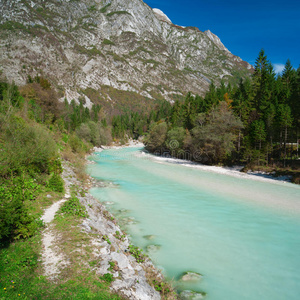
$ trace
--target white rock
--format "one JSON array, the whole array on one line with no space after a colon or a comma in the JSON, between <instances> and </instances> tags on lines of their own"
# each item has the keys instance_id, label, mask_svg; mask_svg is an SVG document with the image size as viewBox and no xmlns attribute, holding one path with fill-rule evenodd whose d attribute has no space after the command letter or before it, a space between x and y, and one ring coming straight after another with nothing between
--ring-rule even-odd
<instances>
[{"instance_id":1,"label":"white rock","mask_svg":"<svg viewBox=\"0 0 300 300\"><path fill-rule=\"evenodd\" d=\"M181 278L182 281L198 281L202 279L202 275L198 273L192 272L186 272Z\"/></svg>"}]
</instances>

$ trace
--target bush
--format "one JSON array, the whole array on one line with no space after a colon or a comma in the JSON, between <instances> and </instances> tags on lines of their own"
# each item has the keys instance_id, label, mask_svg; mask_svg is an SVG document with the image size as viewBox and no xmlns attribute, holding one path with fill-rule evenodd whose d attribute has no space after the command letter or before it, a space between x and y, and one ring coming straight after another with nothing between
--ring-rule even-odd
<instances>
[{"instance_id":1,"label":"bush","mask_svg":"<svg viewBox=\"0 0 300 300\"><path fill-rule=\"evenodd\" d=\"M36 215L31 214L28 204L36 198L40 190L40 186L30 177L23 174L21 176L9 178L10 179L2 179L0 183L0 197L1 201L0 208L0 240L5 238L9 239L13 238L15 239L26 238L33 235L42 225L42 221L40 221Z\"/></svg>"},{"instance_id":2,"label":"bush","mask_svg":"<svg viewBox=\"0 0 300 300\"><path fill-rule=\"evenodd\" d=\"M60 175L56 174L53 174L49 180L48 182L48 186L51 190L55 192L60 192L61 194L64 190L64 182Z\"/></svg>"},{"instance_id":3,"label":"bush","mask_svg":"<svg viewBox=\"0 0 300 300\"><path fill-rule=\"evenodd\" d=\"M0 133L0 142L2 150L0 153L0 175L4 176L10 174L11 172L16 173L20 173L24 168L29 169L35 172L41 173L45 172L48 173L50 165L57 159L57 146L51 134L41 125L35 124L33 126L27 125L21 117L12 116L4 123L2 123L2 133ZM1 137L4 142L1 143Z\"/></svg>"},{"instance_id":4,"label":"bush","mask_svg":"<svg viewBox=\"0 0 300 300\"><path fill-rule=\"evenodd\" d=\"M138 263L144 262L146 257L142 252L142 250L135 246L131 245L129 245L129 251L134 258L135 258Z\"/></svg>"},{"instance_id":5,"label":"bush","mask_svg":"<svg viewBox=\"0 0 300 300\"><path fill-rule=\"evenodd\" d=\"M75 134L71 135L70 136L68 142L73 152L78 153L84 153L88 152L89 148L90 148L88 144L85 143Z\"/></svg>"},{"instance_id":6,"label":"bush","mask_svg":"<svg viewBox=\"0 0 300 300\"><path fill-rule=\"evenodd\" d=\"M84 124L81 124L79 128L76 131L77 134L80 139L83 139L88 142L91 142L91 130L89 126L87 124L83 123Z\"/></svg>"},{"instance_id":7,"label":"bush","mask_svg":"<svg viewBox=\"0 0 300 300\"><path fill-rule=\"evenodd\" d=\"M163 146L166 139L167 129L167 124L164 122L160 123L156 123L155 125L153 125L151 129L148 137L146 141L146 147L151 151L158 149Z\"/></svg>"},{"instance_id":8,"label":"bush","mask_svg":"<svg viewBox=\"0 0 300 300\"><path fill-rule=\"evenodd\" d=\"M88 215L84 206L80 203L78 198L73 196L71 199L64 203L60 209L60 212L66 214L64 215L73 216L77 216L82 217L84 218L88 216Z\"/></svg>"}]
</instances>

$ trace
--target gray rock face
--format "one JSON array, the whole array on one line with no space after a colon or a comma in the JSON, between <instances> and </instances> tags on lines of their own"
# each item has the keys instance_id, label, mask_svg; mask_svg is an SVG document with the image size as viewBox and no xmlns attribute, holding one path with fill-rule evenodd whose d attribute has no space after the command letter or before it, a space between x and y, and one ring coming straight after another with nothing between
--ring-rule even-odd
<instances>
[{"instance_id":1,"label":"gray rock face","mask_svg":"<svg viewBox=\"0 0 300 300\"><path fill-rule=\"evenodd\" d=\"M235 72L241 75L249 74L250 65L228 51L217 36L208 31L204 33L196 28L175 26L162 12L153 10L141 0L83 0L79 1L63 0L23 0L0 0L0 63L3 75L10 80L15 80L17 84L25 84L28 75L44 74L61 92L61 97L70 100L85 97L86 106L91 107L90 91L96 92L107 107L114 107L115 91L119 90L148 99L161 98L171 101L183 96L189 91L203 95L211 81L230 80Z\"/></svg>"}]
</instances>

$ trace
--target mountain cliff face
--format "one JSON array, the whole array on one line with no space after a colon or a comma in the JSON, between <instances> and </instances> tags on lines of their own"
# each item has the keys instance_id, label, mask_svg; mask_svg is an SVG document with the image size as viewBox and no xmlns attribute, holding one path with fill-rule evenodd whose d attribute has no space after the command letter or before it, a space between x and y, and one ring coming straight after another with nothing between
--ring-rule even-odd
<instances>
[{"instance_id":1,"label":"mountain cliff face","mask_svg":"<svg viewBox=\"0 0 300 300\"><path fill-rule=\"evenodd\" d=\"M196 28L175 26L158 8L153 10L141 0L0 0L0 68L2 75L18 84L24 84L29 76L42 75L48 78L61 93L61 97L78 100L84 96L86 105L90 107L90 100L104 102L111 107L120 95L144 97L144 99L165 99L171 101L182 97L189 91L203 95L212 80L216 83L222 79L226 82L232 79L234 75L244 76L250 73L251 66L229 52L221 42L219 38L209 31L202 32Z\"/></svg>"}]
</instances>

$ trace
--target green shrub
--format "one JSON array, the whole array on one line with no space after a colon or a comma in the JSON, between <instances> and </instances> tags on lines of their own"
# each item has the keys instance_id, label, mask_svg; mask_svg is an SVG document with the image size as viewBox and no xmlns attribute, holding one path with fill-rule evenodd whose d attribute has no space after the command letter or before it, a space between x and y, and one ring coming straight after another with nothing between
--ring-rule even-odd
<instances>
[{"instance_id":1,"label":"green shrub","mask_svg":"<svg viewBox=\"0 0 300 300\"><path fill-rule=\"evenodd\" d=\"M40 191L40 186L35 181L35 180L23 174L20 176L0 180L0 197L1 201L0 208L0 240L5 239L17 239L30 237L35 234L38 229L42 226L42 222L37 215L32 214L30 210L30 202L34 200Z\"/></svg>"},{"instance_id":2,"label":"green shrub","mask_svg":"<svg viewBox=\"0 0 300 300\"><path fill-rule=\"evenodd\" d=\"M144 262L146 257L142 252L142 250L135 246L131 245L129 245L129 251L136 260L139 263Z\"/></svg>"},{"instance_id":3,"label":"green shrub","mask_svg":"<svg viewBox=\"0 0 300 300\"><path fill-rule=\"evenodd\" d=\"M88 215L85 208L80 202L78 198L73 196L72 198L64 203L60 209L60 212L66 214L64 215L72 216L76 216L86 218Z\"/></svg>"},{"instance_id":4,"label":"green shrub","mask_svg":"<svg viewBox=\"0 0 300 300\"><path fill-rule=\"evenodd\" d=\"M83 153L88 152L89 148L88 144L85 143L75 134L71 135L70 136L68 142L73 152L78 153Z\"/></svg>"},{"instance_id":5,"label":"green shrub","mask_svg":"<svg viewBox=\"0 0 300 300\"><path fill-rule=\"evenodd\" d=\"M48 182L48 186L51 190L55 192L60 192L61 194L64 190L64 182L60 175L54 173L50 178Z\"/></svg>"},{"instance_id":6,"label":"green shrub","mask_svg":"<svg viewBox=\"0 0 300 300\"><path fill-rule=\"evenodd\" d=\"M0 144L1 142L1 137L4 142L1 145L2 151L0 151L0 175L4 176L10 174L11 172L16 173L20 173L24 168L31 169L35 172L42 173L44 172L49 173L49 165L57 159L57 147L52 135L41 125L35 123L32 127L21 118L16 116L12 116L1 126L2 131L0 134Z\"/></svg>"},{"instance_id":7,"label":"green shrub","mask_svg":"<svg viewBox=\"0 0 300 300\"><path fill-rule=\"evenodd\" d=\"M48 169L49 173L61 174L63 170L62 166L61 161L59 158L55 158L57 159L54 159L50 161L49 161L48 165Z\"/></svg>"},{"instance_id":8,"label":"green shrub","mask_svg":"<svg viewBox=\"0 0 300 300\"><path fill-rule=\"evenodd\" d=\"M77 134L80 139L83 139L88 142L91 142L91 130L89 126L85 123L82 123L78 129L76 131Z\"/></svg>"}]
</instances>

